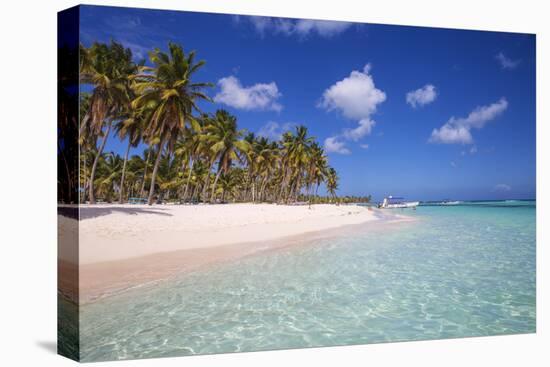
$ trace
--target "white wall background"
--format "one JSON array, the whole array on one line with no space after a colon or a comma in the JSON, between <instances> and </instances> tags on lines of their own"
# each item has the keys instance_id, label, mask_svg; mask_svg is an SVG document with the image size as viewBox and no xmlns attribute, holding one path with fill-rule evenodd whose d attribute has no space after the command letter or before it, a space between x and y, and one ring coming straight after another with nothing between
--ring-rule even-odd
<instances>
[{"instance_id":1,"label":"white wall background","mask_svg":"<svg viewBox=\"0 0 550 367\"><path fill-rule=\"evenodd\" d=\"M74 1L55 0L43 1L12 0L3 2L0 16L0 190L0 366L68 366L74 363L55 354L56 326L56 11L78 4ZM451 1L432 0L374 1L340 0L331 2L287 0L202 0L171 1L165 0L103 1L93 0L95 4L278 16L300 17L367 22L537 33L538 94L537 169L538 233L537 244L538 272L538 302L537 335L526 335L314 349L118 362L116 366L204 366L224 364L228 366L335 365L395 365L452 366L478 365L493 366L547 366L550 361L549 288L549 180L549 108L542 103L549 101L550 35L545 1L525 0L512 2L471 0Z\"/></svg>"}]
</instances>

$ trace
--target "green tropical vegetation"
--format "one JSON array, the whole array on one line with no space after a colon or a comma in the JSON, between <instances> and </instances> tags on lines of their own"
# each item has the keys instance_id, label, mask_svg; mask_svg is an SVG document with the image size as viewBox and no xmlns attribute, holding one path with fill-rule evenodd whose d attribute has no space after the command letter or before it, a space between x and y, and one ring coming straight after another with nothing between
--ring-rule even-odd
<instances>
[{"instance_id":1,"label":"green tropical vegetation","mask_svg":"<svg viewBox=\"0 0 550 367\"><path fill-rule=\"evenodd\" d=\"M80 83L87 86L80 95L80 176L80 201L94 203L98 201L123 203L130 200L152 204L156 202L266 202L283 203L306 202L312 203L335 202L349 202L351 198L339 199L336 194L339 180L336 170L329 166L328 159L322 147L308 132L306 126L297 126L294 131L285 132L279 141L274 141L239 128L237 118L222 108L208 115L199 109L199 102L212 103L206 92L213 84L196 80L205 62L195 60L195 52L185 53L180 45L169 43L167 53L155 48L149 54L149 64L133 62L131 51L115 41L109 44L95 43L89 47L80 46ZM127 145L123 156L105 150L107 140L115 136ZM141 143L148 147L140 154L131 154ZM317 191L323 184L328 195L320 196ZM352 198L357 201L367 201L371 198Z\"/></svg>"}]
</instances>

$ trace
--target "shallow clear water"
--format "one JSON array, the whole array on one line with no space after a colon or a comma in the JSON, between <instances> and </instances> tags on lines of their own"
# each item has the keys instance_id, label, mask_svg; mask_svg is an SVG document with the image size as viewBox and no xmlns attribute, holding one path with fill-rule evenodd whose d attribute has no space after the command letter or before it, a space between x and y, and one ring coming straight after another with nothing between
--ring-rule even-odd
<instances>
[{"instance_id":1,"label":"shallow clear water","mask_svg":"<svg viewBox=\"0 0 550 367\"><path fill-rule=\"evenodd\" d=\"M210 267L194 273L130 291L81 308L81 353L84 361L154 357L321 346L477 336L535 332L535 202L520 205L484 205L428 206L403 212L420 218L413 223L384 224L336 237L259 254L228 263Z\"/></svg>"}]
</instances>

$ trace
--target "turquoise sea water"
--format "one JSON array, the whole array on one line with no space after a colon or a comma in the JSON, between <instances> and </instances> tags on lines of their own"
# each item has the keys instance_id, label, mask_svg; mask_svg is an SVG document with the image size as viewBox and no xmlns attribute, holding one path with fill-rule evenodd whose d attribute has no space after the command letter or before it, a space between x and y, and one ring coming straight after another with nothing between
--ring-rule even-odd
<instances>
[{"instance_id":1,"label":"turquoise sea water","mask_svg":"<svg viewBox=\"0 0 550 367\"><path fill-rule=\"evenodd\" d=\"M81 356L84 361L91 361L278 349L524 333L535 332L535 201L514 202L467 202L452 206L421 206L415 211L407 210L403 212L419 219L411 223L367 225L336 237L262 253L133 290L81 307Z\"/></svg>"}]
</instances>

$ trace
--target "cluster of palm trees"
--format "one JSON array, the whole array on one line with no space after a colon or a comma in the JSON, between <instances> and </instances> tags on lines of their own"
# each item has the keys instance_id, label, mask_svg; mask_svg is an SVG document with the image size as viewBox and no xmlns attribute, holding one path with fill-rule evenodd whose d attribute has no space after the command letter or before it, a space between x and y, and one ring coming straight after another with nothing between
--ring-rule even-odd
<instances>
[{"instance_id":1,"label":"cluster of palm trees","mask_svg":"<svg viewBox=\"0 0 550 367\"><path fill-rule=\"evenodd\" d=\"M238 128L236 117L222 109L210 114L202 113L198 106L201 101L210 101L205 90L213 85L195 81L195 76L205 61L196 61L194 51L186 55L181 46L170 42L168 54L157 49L149 53L150 67L133 61L131 51L113 40L110 44L95 43L88 48L80 45L80 82L84 87L80 99L80 200L94 203L98 200L125 202L131 198L147 198L147 203L152 204L157 200L187 202L251 201L256 202L294 202L306 199L311 202L335 202L339 175L330 167L323 149L308 133L306 126L299 126L293 131L284 133L278 141L273 141ZM113 133L126 145L124 156L105 152L106 142ZM131 149L143 143L147 145L142 154L130 156ZM321 197L316 193L323 183L329 196Z\"/></svg>"}]
</instances>

